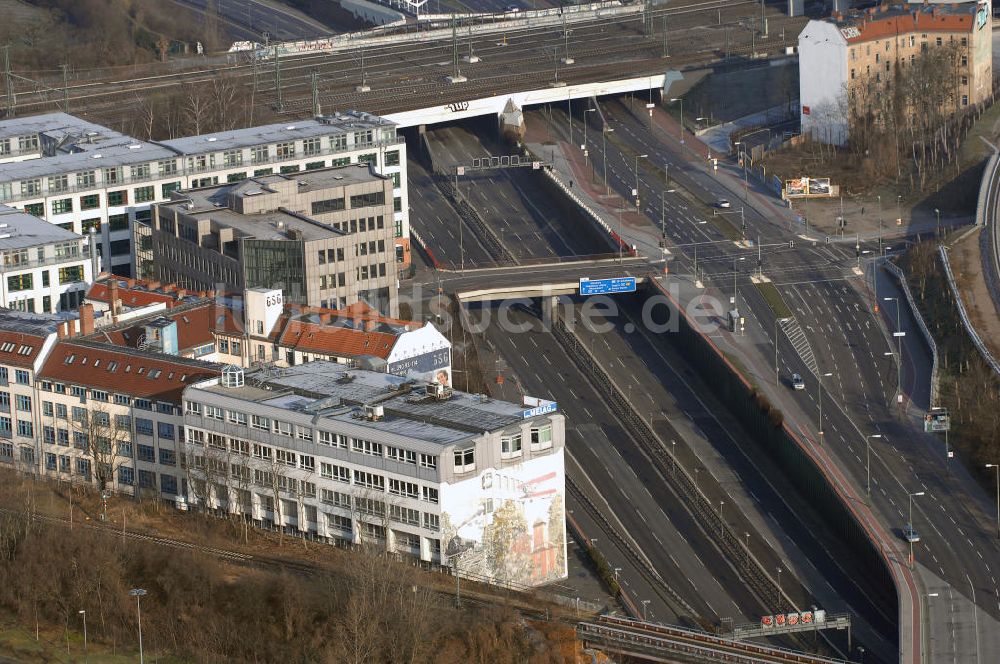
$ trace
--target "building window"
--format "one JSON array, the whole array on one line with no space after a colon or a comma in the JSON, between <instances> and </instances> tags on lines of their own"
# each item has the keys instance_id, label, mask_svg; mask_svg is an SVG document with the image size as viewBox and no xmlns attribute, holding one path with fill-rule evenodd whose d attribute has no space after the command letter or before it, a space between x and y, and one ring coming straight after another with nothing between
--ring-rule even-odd
<instances>
[{"instance_id":1,"label":"building window","mask_svg":"<svg viewBox=\"0 0 1000 664\"><path fill-rule=\"evenodd\" d=\"M73 198L65 198L63 199L59 199L52 201L51 206L52 214L64 214L73 212Z\"/></svg>"},{"instance_id":2,"label":"building window","mask_svg":"<svg viewBox=\"0 0 1000 664\"><path fill-rule=\"evenodd\" d=\"M28 214L38 217L43 217L45 213L44 203L35 203L33 204L26 204L24 207L24 211Z\"/></svg>"},{"instance_id":3,"label":"building window","mask_svg":"<svg viewBox=\"0 0 1000 664\"><path fill-rule=\"evenodd\" d=\"M352 438L352 451L358 453L379 457L383 456L382 444L376 442L360 439Z\"/></svg>"},{"instance_id":4,"label":"building window","mask_svg":"<svg viewBox=\"0 0 1000 664\"><path fill-rule=\"evenodd\" d=\"M265 146L256 146L251 149L251 157L253 163L266 163L269 158L269 153L268 146L264 145Z\"/></svg>"},{"instance_id":5,"label":"building window","mask_svg":"<svg viewBox=\"0 0 1000 664\"><path fill-rule=\"evenodd\" d=\"M17 427L18 435L29 438L33 437L33 425L31 421L19 420L17 422Z\"/></svg>"},{"instance_id":6,"label":"building window","mask_svg":"<svg viewBox=\"0 0 1000 664\"><path fill-rule=\"evenodd\" d=\"M159 463L163 465L173 466L176 465L176 456L174 451L170 449L161 447L159 450Z\"/></svg>"},{"instance_id":7,"label":"building window","mask_svg":"<svg viewBox=\"0 0 1000 664\"><path fill-rule=\"evenodd\" d=\"M968 65L968 58L966 55L962 55L961 58L960 64L963 68L964 67Z\"/></svg>"},{"instance_id":8,"label":"building window","mask_svg":"<svg viewBox=\"0 0 1000 664\"><path fill-rule=\"evenodd\" d=\"M177 191L181 188L181 182L174 182L172 183L166 183L161 186L162 198L166 199L170 199L171 193Z\"/></svg>"},{"instance_id":9,"label":"building window","mask_svg":"<svg viewBox=\"0 0 1000 664\"><path fill-rule=\"evenodd\" d=\"M123 206L128 204L128 199L127 190L119 190L117 191L108 192L107 196L108 200L108 207L117 206Z\"/></svg>"},{"instance_id":10,"label":"building window","mask_svg":"<svg viewBox=\"0 0 1000 664\"><path fill-rule=\"evenodd\" d=\"M437 462L438 456L420 453L420 466L426 468L433 469L437 469Z\"/></svg>"},{"instance_id":11,"label":"building window","mask_svg":"<svg viewBox=\"0 0 1000 664\"><path fill-rule=\"evenodd\" d=\"M306 171L323 169L325 166L325 161L315 161L313 162L307 162L305 165L305 169Z\"/></svg>"},{"instance_id":12,"label":"building window","mask_svg":"<svg viewBox=\"0 0 1000 664\"><path fill-rule=\"evenodd\" d=\"M26 274L16 275L12 275L7 278L8 284L8 291L13 292L17 292L26 290L30 290L33 286L32 274L28 273Z\"/></svg>"},{"instance_id":13,"label":"building window","mask_svg":"<svg viewBox=\"0 0 1000 664\"><path fill-rule=\"evenodd\" d=\"M530 442L532 451L551 448L552 444L552 428L550 424L544 426L531 428L530 433Z\"/></svg>"},{"instance_id":14,"label":"building window","mask_svg":"<svg viewBox=\"0 0 1000 664\"><path fill-rule=\"evenodd\" d=\"M224 166L229 167L239 166L243 164L243 156L242 151L238 149L228 150L223 153L223 162Z\"/></svg>"},{"instance_id":15,"label":"building window","mask_svg":"<svg viewBox=\"0 0 1000 664\"><path fill-rule=\"evenodd\" d=\"M439 515L435 514L427 513L423 513L424 521L424 528L435 531L441 530L440 529Z\"/></svg>"},{"instance_id":16,"label":"building window","mask_svg":"<svg viewBox=\"0 0 1000 664\"><path fill-rule=\"evenodd\" d=\"M417 453L411 450L404 449L390 446L386 446L386 457L401 463L416 465L417 461Z\"/></svg>"},{"instance_id":17,"label":"building window","mask_svg":"<svg viewBox=\"0 0 1000 664\"><path fill-rule=\"evenodd\" d=\"M175 428L173 424L166 422L157 422L157 432L159 438L164 439L174 440L175 436Z\"/></svg>"},{"instance_id":18,"label":"building window","mask_svg":"<svg viewBox=\"0 0 1000 664\"><path fill-rule=\"evenodd\" d=\"M89 459L81 458L76 458L76 474L85 479L89 480L91 472L91 464Z\"/></svg>"},{"instance_id":19,"label":"building window","mask_svg":"<svg viewBox=\"0 0 1000 664\"><path fill-rule=\"evenodd\" d=\"M273 168L263 168L261 169L257 169L253 171L254 177L271 175L273 172Z\"/></svg>"},{"instance_id":20,"label":"building window","mask_svg":"<svg viewBox=\"0 0 1000 664\"><path fill-rule=\"evenodd\" d=\"M283 142L275 144L277 159L285 159L295 157L295 142Z\"/></svg>"},{"instance_id":21,"label":"building window","mask_svg":"<svg viewBox=\"0 0 1000 664\"><path fill-rule=\"evenodd\" d=\"M137 434L148 435L153 435L153 424L152 420L144 418L134 418L135 426L135 430Z\"/></svg>"},{"instance_id":22,"label":"building window","mask_svg":"<svg viewBox=\"0 0 1000 664\"><path fill-rule=\"evenodd\" d=\"M322 214L346 209L345 208L345 200L342 196L341 198L323 200L321 201L316 201L311 204L312 215Z\"/></svg>"},{"instance_id":23,"label":"building window","mask_svg":"<svg viewBox=\"0 0 1000 664\"><path fill-rule=\"evenodd\" d=\"M390 478L389 481L389 493L399 496L413 498L415 499L419 497L419 489L418 484Z\"/></svg>"},{"instance_id":24,"label":"building window","mask_svg":"<svg viewBox=\"0 0 1000 664\"><path fill-rule=\"evenodd\" d=\"M961 104L963 106L968 106L969 100L968 95L962 95Z\"/></svg>"},{"instance_id":25,"label":"building window","mask_svg":"<svg viewBox=\"0 0 1000 664\"><path fill-rule=\"evenodd\" d=\"M519 456L522 454L522 437L520 433L501 437L501 458L509 458Z\"/></svg>"},{"instance_id":26,"label":"building window","mask_svg":"<svg viewBox=\"0 0 1000 664\"><path fill-rule=\"evenodd\" d=\"M122 214L109 215L108 220L110 231L121 231L128 230L129 224L129 216L126 212Z\"/></svg>"},{"instance_id":27,"label":"building window","mask_svg":"<svg viewBox=\"0 0 1000 664\"><path fill-rule=\"evenodd\" d=\"M16 407L18 411L31 412L31 397L23 395L16 395Z\"/></svg>"},{"instance_id":28,"label":"building window","mask_svg":"<svg viewBox=\"0 0 1000 664\"><path fill-rule=\"evenodd\" d=\"M36 196L41 193L41 180L36 178L36 179L21 180L21 194L27 196Z\"/></svg>"},{"instance_id":29,"label":"building window","mask_svg":"<svg viewBox=\"0 0 1000 664\"><path fill-rule=\"evenodd\" d=\"M15 383L22 385L31 385L30 377L30 373L26 370L19 369L15 371Z\"/></svg>"},{"instance_id":30,"label":"building window","mask_svg":"<svg viewBox=\"0 0 1000 664\"><path fill-rule=\"evenodd\" d=\"M172 475L162 474L160 476L160 484L162 493L169 494L177 494L177 486L176 477Z\"/></svg>"},{"instance_id":31,"label":"building window","mask_svg":"<svg viewBox=\"0 0 1000 664\"><path fill-rule=\"evenodd\" d=\"M422 490L422 496L421 496L424 501L436 504L439 502L439 494L438 489L424 486L421 490Z\"/></svg>"},{"instance_id":32,"label":"building window","mask_svg":"<svg viewBox=\"0 0 1000 664\"><path fill-rule=\"evenodd\" d=\"M82 265L78 265L59 268L59 281L60 285L82 282L84 278L84 269Z\"/></svg>"},{"instance_id":33,"label":"building window","mask_svg":"<svg viewBox=\"0 0 1000 664\"><path fill-rule=\"evenodd\" d=\"M137 187L134 192L136 203L141 203L153 201L155 197L155 188L152 186L145 186L143 187Z\"/></svg>"},{"instance_id":34,"label":"building window","mask_svg":"<svg viewBox=\"0 0 1000 664\"><path fill-rule=\"evenodd\" d=\"M475 457L474 448L470 448L465 450L454 450L454 460L455 472L458 473L470 472L475 470Z\"/></svg>"},{"instance_id":35,"label":"building window","mask_svg":"<svg viewBox=\"0 0 1000 664\"><path fill-rule=\"evenodd\" d=\"M303 140L303 154L307 156L315 155L321 153L321 140L318 136L314 138L308 138Z\"/></svg>"}]
</instances>

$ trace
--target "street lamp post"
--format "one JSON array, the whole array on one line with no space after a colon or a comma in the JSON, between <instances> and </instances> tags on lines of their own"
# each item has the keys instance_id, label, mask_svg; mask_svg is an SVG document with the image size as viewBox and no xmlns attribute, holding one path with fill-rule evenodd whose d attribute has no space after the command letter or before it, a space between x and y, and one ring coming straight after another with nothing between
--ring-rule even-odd
<instances>
[{"instance_id":1,"label":"street lamp post","mask_svg":"<svg viewBox=\"0 0 1000 664\"><path fill-rule=\"evenodd\" d=\"M777 595L776 608L780 609L782 592L781 587L781 577L782 569L779 565L776 569L777 571L777 580L776 584L777 588Z\"/></svg>"},{"instance_id":2,"label":"street lamp post","mask_svg":"<svg viewBox=\"0 0 1000 664\"><path fill-rule=\"evenodd\" d=\"M779 377L778 354L778 347L779 343L778 332L778 327L779 323L787 322L790 318L784 317L786 318L776 318L774 325L774 334L775 356L775 384L777 387L780 383Z\"/></svg>"},{"instance_id":3,"label":"street lamp post","mask_svg":"<svg viewBox=\"0 0 1000 664\"><path fill-rule=\"evenodd\" d=\"M140 664L144 664L141 624L141 614L140 599L147 594L147 590L140 588L134 588L129 591L129 595L136 597L137 607L137 612L138 632L139 644Z\"/></svg>"},{"instance_id":4,"label":"street lamp post","mask_svg":"<svg viewBox=\"0 0 1000 664\"><path fill-rule=\"evenodd\" d=\"M819 373L819 384L818 397L819 413L818 432L820 443L822 443L824 433L823 424L823 408L822 404L823 384L823 378L833 376L832 372Z\"/></svg>"},{"instance_id":5,"label":"street lamp post","mask_svg":"<svg viewBox=\"0 0 1000 664\"><path fill-rule=\"evenodd\" d=\"M669 101L674 102L680 102L679 130L679 142L684 145L683 128L683 98L677 98L673 98Z\"/></svg>"},{"instance_id":6,"label":"street lamp post","mask_svg":"<svg viewBox=\"0 0 1000 664\"><path fill-rule=\"evenodd\" d=\"M918 492L908 493L908 517L909 521L908 524L911 529L913 529L912 507L913 501L912 502L913 497L918 497L926 495L924 491L920 491ZM910 538L909 547L909 559L912 567L914 560L913 545L912 538Z\"/></svg>"},{"instance_id":7,"label":"street lamp post","mask_svg":"<svg viewBox=\"0 0 1000 664\"><path fill-rule=\"evenodd\" d=\"M939 208L935 208L935 211L937 223L937 236L940 237L941 233L941 229L940 212Z\"/></svg>"},{"instance_id":8,"label":"street lamp post","mask_svg":"<svg viewBox=\"0 0 1000 664\"><path fill-rule=\"evenodd\" d=\"M85 658L87 657L88 645L87 623L86 620L86 610L80 610L78 612L82 617L83 624L84 650Z\"/></svg>"},{"instance_id":9,"label":"street lamp post","mask_svg":"<svg viewBox=\"0 0 1000 664\"><path fill-rule=\"evenodd\" d=\"M596 108L589 108L584 110L583 115L583 126L584 130L583 135L583 150L585 158L585 164L588 159L588 131L587 114L593 112L597 110Z\"/></svg>"},{"instance_id":10,"label":"street lamp post","mask_svg":"<svg viewBox=\"0 0 1000 664\"><path fill-rule=\"evenodd\" d=\"M882 434L873 434L866 436L866 492L869 498L870 503L871 487L870 464L870 440L873 438L882 438Z\"/></svg>"},{"instance_id":11,"label":"street lamp post","mask_svg":"<svg viewBox=\"0 0 1000 664\"><path fill-rule=\"evenodd\" d=\"M643 620L646 621L648 620L647 613L647 608L650 602L650 600L646 599L648 600L643 600L641 601L643 616Z\"/></svg>"},{"instance_id":12,"label":"street lamp post","mask_svg":"<svg viewBox=\"0 0 1000 664\"><path fill-rule=\"evenodd\" d=\"M666 240L665 229L665 209L666 193L675 193L676 189L667 189L662 192L661 197L661 235L662 239ZM666 249L666 246L664 242L664 249Z\"/></svg>"},{"instance_id":13,"label":"street lamp post","mask_svg":"<svg viewBox=\"0 0 1000 664\"><path fill-rule=\"evenodd\" d=\"M634 167L635 181L636 183L634 193L636 208L636 212L639 212L640 206L640 200L639 193L640 181L638 169L638 161L643 158L647 158L649 154L643 154L639 155L635 155Z\"/></svg>"},{"instance_id":14,"label":"street lamp post","mask_svg":"<svg viewBox=\"0 0 1000 664\"><path fill-rule=\"evenodd\" d=\"M613 128L609 128L606 125L602 127L602 151L603 173L603 178L606 189L606 195L610 195L610 188L608 184L607 171L606 134L615 132Z\"/></svg>"},{"instance_id":15,"label":"street lamp post","mask_svg":"<svg viewBox=\"0 0 1000 664\"><path fill-rule=\"evenodd\" d=\"M998 538L1000 538L1000 464L994 464L986 464L986 468L991 468L996 471L997 493L997 503L998 525Z\"/></svg>"},{"instance_id":16,"label":"street lamp post","mask_svg":"<svg viewBox=\"0 0 1000 664\"><path fill-rule=\"evenodd\" d=\"M897 339L897 400L900 405L903 401L903 396L901 380L902 365L903 361L902 348L902 339L905 335L905 332L901 330L901 311L898 297L883 297L884 301L893 301L896 309L896 330L893 334Z\"/></svg>"}]
</instances>

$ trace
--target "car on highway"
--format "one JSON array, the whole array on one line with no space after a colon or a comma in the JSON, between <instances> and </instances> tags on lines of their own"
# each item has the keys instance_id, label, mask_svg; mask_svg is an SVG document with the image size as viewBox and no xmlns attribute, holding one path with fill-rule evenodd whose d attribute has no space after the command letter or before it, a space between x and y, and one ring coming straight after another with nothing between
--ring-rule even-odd
<instances>
[{"instance_id":1,"label":"car on highway","mask_svg":"<svg viewBox=\"0 0 1000 664\"><path fill-rule=\"evenodd\" d=\"M909 543L916 543L920 541L920 537L917 531L913 528L912 524L907 523L903 528L902 533L903 539Z\"/></svg>"},{"instance_id":2,"label":"car on highway","mask_svg":"<svg viewBox=\"0 0 1000 664\"><path fill-rule=\"evenodd\" d=\"M719 199L716 203L717 208L727 209L731 207L730 201L726 199Z\"/></svg>"},{"instance_id":3,"label":"car on highway","mask_svg":"<svg viewBox=\"0 0 1000 664\"><path fill-rule=\"evenodd\" d=\"M508 5L505 10L506 13L518 13L521 11L520 7L519 7L515 5Z\"/></svg>"},{"instance_id":4,"label":"car on highway","mask_svg":"<svg viewBox=\"0 0 1000 664\"><path fill-rule=\"evenodd\" d=\"M805 384L802 378L798 373L794 373L791 377L791 385L793 389L798 390L805 390Z\"/></svg>"}]
</instances>

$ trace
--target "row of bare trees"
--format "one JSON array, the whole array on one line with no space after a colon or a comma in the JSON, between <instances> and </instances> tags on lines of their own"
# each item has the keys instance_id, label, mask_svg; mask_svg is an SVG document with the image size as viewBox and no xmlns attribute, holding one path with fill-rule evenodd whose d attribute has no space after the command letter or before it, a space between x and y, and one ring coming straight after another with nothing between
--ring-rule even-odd
<instances>
[{"instance_id":1,"label":"row of bare trees","mask_svg":"<svg viewBox=\"0 0 1000 664\"><path fill-rule=\"evenodd\" d=\"M68 528L32 519L38 504L48 504L54 494L49 484L0 470L0 609L16 616L22 625L76 633L79 627L78 610L86 610L90 640L134 652L137 645L135 604L128 595L129 588L141 587L149 591L142 604L143 641L148 654L171 655L178 660L200 662L440 663L553 664L566 661L551 644L531 633L517 617L505 610L466 607L460 612L447 599L429 590L426 580L410 567L394 563L376 548L329 557L331 571L302 575L236 567L195 551L161 547L90 528Z\"/></svg>"}]
</instances>

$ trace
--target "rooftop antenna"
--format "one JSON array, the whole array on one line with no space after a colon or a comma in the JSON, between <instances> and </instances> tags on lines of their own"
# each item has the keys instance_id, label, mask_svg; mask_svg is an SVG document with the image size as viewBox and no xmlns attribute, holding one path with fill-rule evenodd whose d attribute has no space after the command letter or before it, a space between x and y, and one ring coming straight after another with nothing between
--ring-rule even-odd
<instances>
[{"instance_id":1,"label":"rooftop antenna","mask_svg":"<svg viewBox=\"0 0 1000 664\"><path fill-rule=\"evenodd\" d=\"M13 88L13 79L10 64L9 52L10 44L4 45L4 68L6 96L6 117L13 117L15 113L15 108L16 100Z\"/></svg>"}]
</instances>

